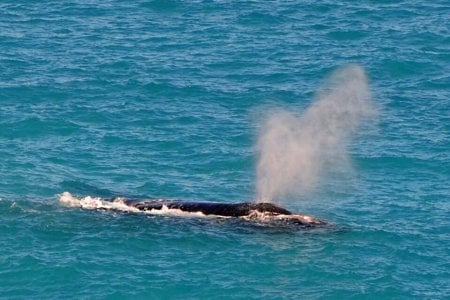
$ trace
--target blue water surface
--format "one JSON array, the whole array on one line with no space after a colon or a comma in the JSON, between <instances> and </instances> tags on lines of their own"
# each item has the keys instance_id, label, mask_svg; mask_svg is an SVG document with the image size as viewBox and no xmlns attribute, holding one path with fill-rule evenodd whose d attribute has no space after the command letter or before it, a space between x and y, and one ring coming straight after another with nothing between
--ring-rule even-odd
<instances>
[{"instance_id":1,"label":"blue water surface","mask_svg":"<svg viewBox=\"0 0 450 300\"><path fill-rule=\"evenodd\" d=\"M444 299L450 297L450 9L448 1L185 1L167 0L15 1L5 0L0 2L0 297L7 299L62 299L66 298L125 299ZM379 113L377 125L357 136L349 149L354 168L344 176L324 178L317 189L306 196L286 199L284 207L316 216L335 224L332 229L300 231L255 227L232 221L159 217L103 211L85 211L60 205L57 194L67 191L80 195L105 196L162 197L230 202L249 201L255 198L256 139L262 118L274 106L300 113L314 100L314 94L331 70L355 62L365 68Z\"/></svg>"}]
</instances>

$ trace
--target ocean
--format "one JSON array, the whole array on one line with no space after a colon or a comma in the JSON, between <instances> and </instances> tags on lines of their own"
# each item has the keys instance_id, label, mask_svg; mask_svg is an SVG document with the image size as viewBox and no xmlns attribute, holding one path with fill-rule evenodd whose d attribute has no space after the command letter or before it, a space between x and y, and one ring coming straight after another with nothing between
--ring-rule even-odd
<instances>
[{"instance_id":1,"label":"ocean","mask_svg":"<svg viewBox=\"0 0 450 300\"><path fill-rule=\"evenodd\" d=\"M3 0L0 8L0 299L425 299L450 299L450 7L448 1L236 1L118 0L24 1ZM266 200L296 212L320 218L332 225L325 228L300 229L269 227L229 219L158 215L103 209L85 209L66 205L61 200L64 191L80 197L101 197L160 198L231 203Z\"/></svg>"}]
</instances>

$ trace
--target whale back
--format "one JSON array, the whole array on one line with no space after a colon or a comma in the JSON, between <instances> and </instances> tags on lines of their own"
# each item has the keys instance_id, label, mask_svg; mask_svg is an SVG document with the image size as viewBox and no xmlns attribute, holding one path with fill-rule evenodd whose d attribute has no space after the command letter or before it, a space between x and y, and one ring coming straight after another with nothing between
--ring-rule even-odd
<instances>
[{"instance_id":1,"label":"whale back","mask_svg":"<svg viewBox=\"0 0 450 300\"><path fill-rule=\"evenodd\" d=\"M248 216L252 210L264 213L268 212L272 214L291 215L291 212L287 210L270 203L252 203L248 202L242 203L228 203L206 202L171 201L149 200L142 201L128 201L128 204L144 211L155 210L161 210L165 206L170 209L178 209L187 212L200 212L206 215L214 215L234 217Z\"/></svg>"}]
</instances>

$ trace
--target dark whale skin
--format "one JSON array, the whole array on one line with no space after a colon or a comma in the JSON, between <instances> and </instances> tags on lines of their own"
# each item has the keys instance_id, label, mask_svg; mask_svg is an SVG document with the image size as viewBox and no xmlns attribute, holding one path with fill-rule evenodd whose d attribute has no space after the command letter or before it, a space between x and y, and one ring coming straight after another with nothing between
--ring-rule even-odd
<instances>
[{"instance_id":1,"label":"dark whale skin","mask_svg":"<svg viewBox=\"0 0 450 300\"><path fill-rule=\"evenodd\" d=\"M317 218L299 214L294 214L288 210L270 203L265 202L259 203L246 202L240 203L199 202L195 202L174 200L124 200L125 204L143 211L162 210L164 206L170 209L177 209L185 212L196 213L200 212L205 215L224 217L228 217L243 218L247 220L270 222L273 224L294 224L303 227L311 227L327 225L327 223Z\"/></svg>"},{"instance_id":2,"label":"dark whale skin","mask_svg":"<svg viewBox=\"0 0 450 300\"><path fill-rule=\"evenodd\" d=\"M230 217L237 217L248 216L253 211L257 211L263 213L265 212L280 215L291 215L292 213L287 210L270 203L252 203L248 202L242 203L227 203L205 202L192 202L178 201L156 200L135 201L129 200L125 203L140 210L146 211L149 210L161 210L165 206L170 209L178 209L187 212L200 212L206 215L214 215Z\"/></svg>"}]
</instances>

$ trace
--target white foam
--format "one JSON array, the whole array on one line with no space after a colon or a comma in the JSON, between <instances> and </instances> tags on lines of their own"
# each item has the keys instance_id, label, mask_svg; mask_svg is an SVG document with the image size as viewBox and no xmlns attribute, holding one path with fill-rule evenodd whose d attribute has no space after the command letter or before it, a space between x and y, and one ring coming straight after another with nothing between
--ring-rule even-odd
<instances>
[{"instance_id":1,"label":"white foam","mask_svg":"<svg viewBox=\"0 0 450 300\"><path fill-rule=\"evenodd\" d=\"M114 200L110 201L105 200L99 197L93 197L89 196L83 197L77 197L68 192L65 192L59 195L59 201L63 204L70 207L79 207L85 209L92 209L90 210L101 209L112 210L128 212L139 212L139 209L128 205L125 203L123 198L115 198Z\"/></svg>"},{"instance_id":2,"label":"white foam","mask_svg":"<svg viewBox=\"0 0 450 300\"><path fill-rule=\"evenodd\" d=\"M173 209L163 205L161 209L141 210L135 207L126 204L123 198L116 198L112 200L106 200L99 197L93 197L89 196L83 197L77 197L68 192L64 192L59 195L59 201L63 204L69 207L77 207L85 209L94 210L99 209L119 211L128 212L139 213L143 213L151 215L176 216L181 217L222 217L220 216L216 216L206 215L201 212L188 212L178 209Z\"/></svg>"},{"instance_id":3,"label":"white foam","mask_svg":"<svg viewBox=\"0 0 450 300\"><path fill-rule=\"evenodd\" d=\"M210 217L220 217L222 216L206 215L199 211L200 212L190 212L184 211L180 209L176 209L170 208L165 205L163 205L161 209L154 209L143 211L144 213L152 215L176 216L179 217L203 217L201 218Z\"/></svg>"}]
</instances>

